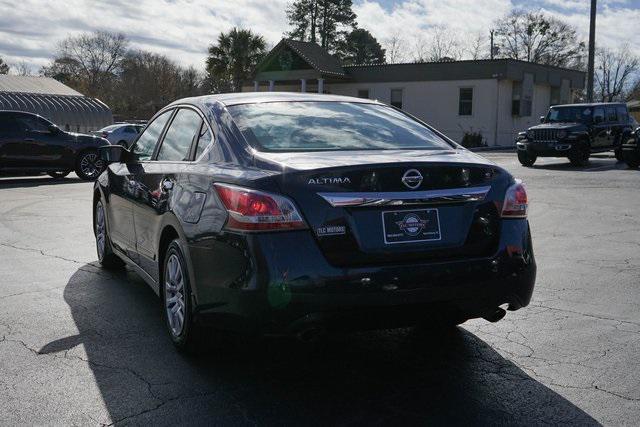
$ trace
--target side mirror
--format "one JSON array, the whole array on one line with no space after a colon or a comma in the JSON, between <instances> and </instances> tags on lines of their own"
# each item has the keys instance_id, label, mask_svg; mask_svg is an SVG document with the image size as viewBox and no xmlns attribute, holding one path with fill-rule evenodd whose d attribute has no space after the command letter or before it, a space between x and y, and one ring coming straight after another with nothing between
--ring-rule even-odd
<instances>
[{"instance_id":1,"label":"side mirror","mask_svg":"<svg viewBox=\"0 0 640 427\"><path fill-rule=\"evenodd\" d=\"M541 122L539 123L544 123L545 117L546 116L540 116L539 121Z\"/></svg>"},{"instance_id":2,"label":"side mirror","mask_svg":"<svg viewBox=\"0 0 640 427\"><path fill-rule=\"evenodd\" d=\"M98 152L100 159L104 161L106 164L124 162L125 164L130 157L130 152L124 147L120 145L106 145L98 148Z\"/></svg>"}]
</instances>

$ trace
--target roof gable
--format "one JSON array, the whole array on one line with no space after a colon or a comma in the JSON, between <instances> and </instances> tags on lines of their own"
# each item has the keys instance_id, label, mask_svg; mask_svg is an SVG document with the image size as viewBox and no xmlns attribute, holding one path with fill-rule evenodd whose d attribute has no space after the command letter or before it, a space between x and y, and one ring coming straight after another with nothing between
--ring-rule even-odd
<instances>
[{"instance_id":1,"label":"roof gable","mask_svg":"<svg viewBox=\"0 0 640 427\"><path fill-rule=\"evenodd\" d=\"M346 76L339 59L331 55L316 43L296 41L289 39L282 39L271 51L263 61L256 68L257 73L270 72L288 72L292 70L314 70L322 74L339 77Z\"/></svg>"}]
</instances>

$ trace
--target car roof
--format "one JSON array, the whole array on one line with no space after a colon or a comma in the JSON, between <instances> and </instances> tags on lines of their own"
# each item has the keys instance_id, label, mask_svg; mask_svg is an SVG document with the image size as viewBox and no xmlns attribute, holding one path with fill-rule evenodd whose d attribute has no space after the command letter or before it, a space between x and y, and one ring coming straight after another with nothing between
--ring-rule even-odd
<instances>
[{"instance_id":1,"label":"car roof","mask_svg":"<svg viewBox=\"0 0 640 427\"><path fill-rule=\"evenodd\" d=\"M570 104L554 105L549 108L568 107L586 107L609 106L625 106L627 105L623 102L602 102L598 103L578 103Z\"/></svg>"},{"instance_id":2,"label":"car roof","mask_svg":"<svg viewBox=\"0 0 640 427\"><path fill-rule=\"evenodd\" d=\"M368 99L346 96L326 94L301 93L289 92L242 92L240 93L230 93L201 96L181 99L173 102L169 106L184 104L190 104L202 107L215 103L219 103L225 106L256 103L271 102L317 101L330 102L352 102L374 104L381 104L377 101Z\"/></svg>"},{"instance_id":3,"label":"car roof","mask_svg":"<svg viewBox=\"0 0 640 427\"><path fill-rule=\"evenodd\" d=\"M33 116L38 117L43 117L38 114L30 112L17 110L0 110L0 114L21 114Z\"/></svg>"}]
</instances>

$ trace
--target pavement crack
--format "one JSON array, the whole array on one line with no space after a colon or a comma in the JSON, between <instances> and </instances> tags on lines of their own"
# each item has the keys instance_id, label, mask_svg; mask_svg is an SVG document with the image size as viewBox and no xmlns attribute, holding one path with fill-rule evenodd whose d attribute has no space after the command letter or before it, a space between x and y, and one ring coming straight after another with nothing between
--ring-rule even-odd
<instances>
[{"instance_id":1,"label":"pavement crack","mask_svg":"<svg viewBox=\"0 0 640 427\"><path fill-rule=\"evenodd\" d=\"M17 245L5 243L0 242L0 246L8 247L8 248L25 251L36 253L38 253L43 256L47 257L61 260L78 264L86 264L83 262L61 256L47 253L43 250L37 249L36 248L22 247Z\"/></svg>"},{"instance_id":2,"label":"pavement crack","mask_svg":"<svg viewBox=\"0 0 640 427\"><path fill-rule=\"evenodd\" d=\"M583 312L566 309L547 306L541 304L531 303L530 305L532 306L549 309L549 310L558 311L575 314L595 319L608 321L615 322L619 324L627 324L631 325L640 326L640 323L636 322L621 320L610 317L604 316L588 313L583 313Z\"/></svg>"}]
</instances>

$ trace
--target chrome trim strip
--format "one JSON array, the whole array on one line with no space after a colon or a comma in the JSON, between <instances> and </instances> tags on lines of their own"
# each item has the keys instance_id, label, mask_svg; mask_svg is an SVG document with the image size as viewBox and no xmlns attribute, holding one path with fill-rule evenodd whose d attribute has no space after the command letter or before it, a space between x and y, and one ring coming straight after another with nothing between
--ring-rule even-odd
<instances>
[{"instance_id":1,"label":"chrome trim strip","mask_svg":"<svg viewBox=\"0 0 640 427\"><path fill-rule=\"evenodd\" d=\"M458 203L480 201L484 200L491 187L485 186L483 187L460 188L424 191L390 192L348 192L326 193L316 193L321 197L327 201L332 207L358 207L381 206L391 205L393 206L404 205Z\"/></svg>"}]
</instances>

